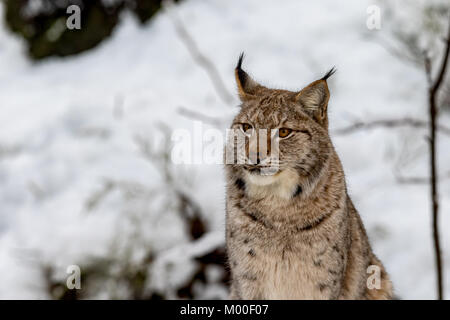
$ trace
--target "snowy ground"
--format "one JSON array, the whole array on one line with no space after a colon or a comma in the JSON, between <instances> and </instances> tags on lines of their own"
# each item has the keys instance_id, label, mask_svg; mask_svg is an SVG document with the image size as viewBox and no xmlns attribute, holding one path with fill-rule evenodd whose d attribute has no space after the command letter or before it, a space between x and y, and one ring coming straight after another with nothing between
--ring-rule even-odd
<instances>
[{"instance_id":1,"label":"snowy ground","mask_svg":"<svg viewBox=\"0 0 450 320\"><path fill-rule=\"evenodd\" d=\"M49 262L63 266L78 264L82 267L85 257L106 255L111 241L127 234L123 212L145 207L142 214L160 216L144 225L146 243L157 251L167 250L167 256L179 256L177 247L185 240L179 231L180 221L168 211L158 213L161 177L153 166L143 158L135 141L136 136L145 137L155 144L162 140L158 123L164 123L171 128L193 128L193 122L176 111L180 105L209 115L229 118L237 111L219 99L206 73L196 64L177 35L167 14L162 13L143 28L130 15L124 15L121 25L112 37L96 49L70 59L53 59L34 65L24 56L24 44L1 27L0 32L0 283L0 298L47 298L35 266L37 262ZM234 93L233 69L240 51L246 51L245 69L258 80L266 85L296 90L316 79L335 64L339 72L331 79L330 121L331 130L345 126L355 119L371 120L388 117L414 116L425 119L425 79L422 72L392 56L379 44L366 38L366 10L369 3L353 0L342 4L335 1L264 1L187 0L175 9L204 54L214 61L229 90ZM376 252L391 274L396 291L401 298L420 299L435 299L434 258L431 241L429 191L425 185L399 185L393 173L399 171L406 176L426 175L427 171L425 131L405 128L401 130L378 129L334 138L336 148L343 162L351 195L364 221ZM187 184L204 211L214 231L208 236L211 242L218 242L224 226L224 183L222 165L182 167L190 180ZM138 183L156 189L148 201L145 196L129 204L118 192L109 194L106 200L88 213L86 202L103 187L105 179ZM450 179L440 184L442 247L446 276L446 297L450 299ZM441 172L450 170L450 138L442 136L439 142L439 160Z\"/></svg>"}]
</instances>

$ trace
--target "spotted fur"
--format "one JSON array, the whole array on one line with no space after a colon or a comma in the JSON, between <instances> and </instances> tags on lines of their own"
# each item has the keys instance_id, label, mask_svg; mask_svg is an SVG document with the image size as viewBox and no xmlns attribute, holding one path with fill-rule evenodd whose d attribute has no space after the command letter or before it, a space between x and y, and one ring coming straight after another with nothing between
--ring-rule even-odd
<instances>
[{"instance_id":1,"label":"spotted fur","mask_svg":"<svg viewBox=\"0 0 450 320\"><path fill-rule=\"evenodd\" d=\"M392 286L385 269L372 250L362 222L347 192L344 174L341 163L328 134L328 122L327 109L329 97L327 79L334 73L333 69L323 77L298 92L266 88L250 78L242 68L242 55L235 72L239 95L242 105L230 128L239 129L242 123L248 123L255 129L266 129L289 128L295 131L289 138L279 140L279 160L276 164L278 169L277 174L265 176L255 169L260 164L252 165L232 164L226 165L227 184L226 217L226 242L232 278L230 299L392 299ZM381 289L369 289L367 285L368 274L366 269L371 265L377 265L381 271ZM247 151L251 152L251 146L247 145Z\"/></svg>"}]
</instances>

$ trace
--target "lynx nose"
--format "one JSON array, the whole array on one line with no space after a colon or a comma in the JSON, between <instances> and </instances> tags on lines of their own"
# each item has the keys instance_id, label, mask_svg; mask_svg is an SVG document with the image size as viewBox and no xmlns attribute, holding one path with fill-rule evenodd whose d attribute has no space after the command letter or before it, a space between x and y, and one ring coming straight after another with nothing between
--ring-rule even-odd
<instances>
[{"instance_id":1,"label":"lynx nose","mask_svg":"<svg viewBox=\"0 0 450 320\"><path fill-rule=\"evenodd\" d=\"M263 162L268 162L266 161L270 158L267 152L250 152L248 158L250 164L257 165L266 164Z\"/></svg>"},{"instance_id":2,"label":"lynx nose","mask_svg":"<svg viewBox=\"0 0 450 320\"><path fill-rule=\"evenodd\" d=\"M255 165L259 165L270 157L271 151L271 140L269 132L268 134L268 129L258 129L255 135L252 135L248 144L248 159L249 163Z\"/></svg>"},{"instance_id":3,"label":"lynx nose","mask_svg":"<svg viewBox=\"0 0 450 320\"><path fill-rule=\"evenodd\" d=\"M249 160L251 164L260 164L262 159L263 159L261 152L256 152L250 151L249 154Z\"/></svg>"}]
</instances>

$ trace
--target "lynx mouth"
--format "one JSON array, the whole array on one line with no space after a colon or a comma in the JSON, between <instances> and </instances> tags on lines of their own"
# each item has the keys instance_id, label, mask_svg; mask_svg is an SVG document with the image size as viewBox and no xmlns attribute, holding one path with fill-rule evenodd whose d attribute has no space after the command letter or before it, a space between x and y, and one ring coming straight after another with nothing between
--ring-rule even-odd
<instances>
[{"instance_id":1,"label":"lynx mouth","mask_svg":"<svg viewBox=\"0 0 450 320\"><path fill-rule=\"evenodd\" d=\"M244 166L244 170L245 170L252 175L277 175L282 172L281 171L278 166Z\"/></svg>"}]
</instances>

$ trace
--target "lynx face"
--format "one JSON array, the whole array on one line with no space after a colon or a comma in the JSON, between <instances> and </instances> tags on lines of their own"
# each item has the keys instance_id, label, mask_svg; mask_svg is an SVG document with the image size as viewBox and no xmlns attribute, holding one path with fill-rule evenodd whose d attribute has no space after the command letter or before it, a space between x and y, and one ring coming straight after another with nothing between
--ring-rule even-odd
<instances>
[{"instance_id":1,"label":"lynx face","mask_svg":"<svg viewBox=\"0 0 450 320\"><path fill-rule=\"evenodd\" d=\"M276 184L279 190L280 185L284 185L288 196L299 187L303 189L307 188L319 177L322 170L326 164L332 147L328 131L327 105L329 97L329 93L326 80L334 71L332 70L323 78L312 83L299 92L265 88L254 81L241 69L242 59L242 54L235 71L239 93L242 103L240 112L234 119L231 127L245 136L244 148L238 148L238 164L233 165L250 184L265 186Z\"/></svg>"}]
</instances>

